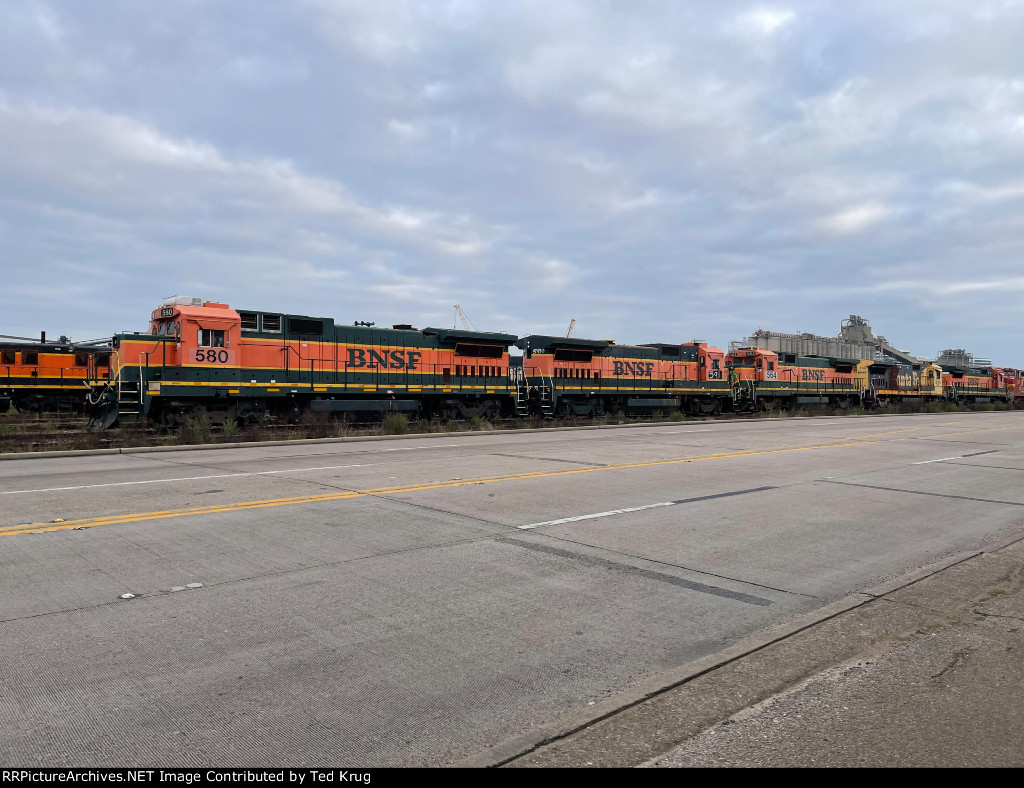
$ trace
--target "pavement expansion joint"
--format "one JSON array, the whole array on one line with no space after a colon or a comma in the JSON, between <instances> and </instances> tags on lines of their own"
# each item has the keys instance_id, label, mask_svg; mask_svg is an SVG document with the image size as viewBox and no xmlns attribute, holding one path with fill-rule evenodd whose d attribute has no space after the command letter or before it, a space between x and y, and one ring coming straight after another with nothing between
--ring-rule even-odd
<instances>
[{"instance_id":1,"label":"pavement expansion joint","mask_svg":"<svg viewBox=\"0 0 1024 788\"><path fill-rule=\"evenodd\" d=\"M773 604L772 600L757 596L689 580L665 573L654 571L612 560L527 541L505 538L495 540L513 544L519 547L577 561L587 565L670 584L693 591L754 605L766 607Z\"/></svg>"},{"instance_id":2,"label":"pavement expansion joint","mask_svg":"<svg viewBox=\"0 0 1024 788\"><path fill-rule=\"evenodd\" d=\"M847 486L916 495L962 500L1001 505L1024 507L1024 502L1018 502L981 498L943 493L896 488L878 485L821 479L821 483Z\"/></svg>"},{"instance_id":3,"label":"pavement expansion joint","mask_svg":"<svg viewBox=\"0 0 1024 788\"><path fill-rule=\"evenodd\" d=\"M780 593L812 599L820 600L820 597L804 593L758 583L726 575L719 574L696 568L639 555L615 549L595 545L561 536L540 532L535 534L537 537L564 542L606 553L680 570L756 588L760 588Z\"/></svg>"}]
</instances>

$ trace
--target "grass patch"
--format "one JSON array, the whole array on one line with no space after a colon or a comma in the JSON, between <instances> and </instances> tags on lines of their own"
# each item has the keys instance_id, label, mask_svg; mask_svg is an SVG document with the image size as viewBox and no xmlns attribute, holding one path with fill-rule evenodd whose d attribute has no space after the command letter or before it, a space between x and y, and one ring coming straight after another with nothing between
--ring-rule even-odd
<instances>
[{"instance_id":1,"label":"grass patch","mask_svg":"<svg viewBox=\"0 0 1024 788\"><path fill-rule=\"evenodd\" d=\"M180 430L179 435L179 442L183 444L204 444L212 442L213 438L212 433L212 426L209 417L206 413L202 413L188 416Z\"/></svg>"},{"instance_id":2,"label":"grass patch","mask_svg":"<svg viewBox=\"0 0 1024 788\"><path fill-rule=\"evenodd\" d=\"M403 435L408 433L410 423L409 419L405 414L399 413L387 413L384 418L381 427L381 433L385 435Z\"/></svg>"}]
</instances>

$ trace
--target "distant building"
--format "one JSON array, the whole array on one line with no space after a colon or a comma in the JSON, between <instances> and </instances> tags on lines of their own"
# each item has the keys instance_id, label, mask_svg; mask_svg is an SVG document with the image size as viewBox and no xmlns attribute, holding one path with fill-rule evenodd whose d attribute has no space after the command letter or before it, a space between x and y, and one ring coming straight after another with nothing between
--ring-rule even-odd
<instances>
[{"instance_id":1,"label":"distant building","mask_svg":"<svg viewBox=\"0 0 1024 788\"><path fill-rule=\"evenodd\" d=\"M963 349L945 349L941 351L936 359L936 364L947 366L968 367L975 366L975 360L972 354Z\"/></svg>"},{"instance_id":2,"label":"distant building","mask_svg":"<svg viewBox=\"0 0 1024 788\"><path fill-rule=\"evenodd\" d=\"M913 364L925 361L893 346L882 336L875 336L868 322L860 315L850 315L849 319L843 320L837 337L820 336L809 333L796 334L775 332L759 329L746 339L730 343L730 347L758 347L776 352L806 356L812 355L873 360L897 361L904 364Z\"/></svg>"},{"instance_id":3,"label":"distant building","mask_svg":"<svg viewBox=\"0 0 1024 788\"><path fill-rule=\"evenodd\" d=\"M979 357L972 354L961 348L962 349L946 349L941 351L935 363L946 366L969 367L977 367L992 366L992 360L988 358Z\"/></svg>"}]
</instances>

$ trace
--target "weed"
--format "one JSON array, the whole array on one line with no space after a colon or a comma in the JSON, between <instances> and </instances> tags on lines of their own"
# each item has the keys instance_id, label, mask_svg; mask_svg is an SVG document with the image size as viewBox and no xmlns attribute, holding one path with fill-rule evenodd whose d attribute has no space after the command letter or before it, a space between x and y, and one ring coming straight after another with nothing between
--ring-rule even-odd
<instances>
[{"instance_id":1,"label":"weed","mask_svg":"<svg viewBox=\"0 0 1024 788\"><path fill-rule=\"evenodd\" d=\"M387 435L403 435L409 433L409 420L407 416L401 413L387 413L384 418L381 427L382 434Z\"/></svg>"},{"instance_id":2,"label":"weed","mask_svg":"<svg viewBox=\"0 0 1024 788\"><path fill-rule=\"evenodd\" d=\"M182 444L203 444L212 442L212 432L211 423L209 417L206 413L198 413L187 417L179 433L179 439Z\"/></svg>"}]
</instances>

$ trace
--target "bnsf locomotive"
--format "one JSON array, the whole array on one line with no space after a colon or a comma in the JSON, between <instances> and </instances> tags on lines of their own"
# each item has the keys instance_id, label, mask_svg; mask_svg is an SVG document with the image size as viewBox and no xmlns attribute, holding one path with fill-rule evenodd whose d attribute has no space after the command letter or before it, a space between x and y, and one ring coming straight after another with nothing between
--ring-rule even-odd
<instances>
[{"instance_id":1,"label":"bnsf locomotive","mask_svg":"<svg viewBox=\"0 0 1024 788\"><path fill-rule=\"evenodd\" d=\"M191 415L206 413L214 423L232 420L257 423L268 412L292 418L307 410L337 414L423 413L444 418L495 417L510 409L509 347L517 340L514 335L397 325L390 329L361 325L341 325L329 318L230 309L226 304L177 297L153 312L149 333L118 334L112 340L115 374L88 397L93 424L102 427L141 417L175 426Z\"/></svg>"},{"instance_id":2,"label":"bnsf locomotive","mask_svg":"<svg viewBox=\"0 0 1024 788\"><path fill-rule=\"evenodd\" d=\"M0 413L8 411L11 406L21 412L63 411L70 412L81 412L85 403L84 392L98 379L108 377L111 353L109 346L75 345L62 336L59 341L47 341L45 331L37 341L6 337L0 338Z\"/></svg>"},{"instance_id":3,"label":"bnsf locomotive","mask_svg":"<svg viewBox=\"0 0 1024 788\"><path fill-rule=\"evenodd\" d=\"M961 368L927 363L907 364L887 361L779 354L761 348L747 347L731 351L728 358L729 376L736 410L770 409L798 405L827 405L838 407L860 404L877 407L897 402L946 400L953 403L1012 402L1022 397L1022 374L1017 370L992 367Z\"/></svg>"},{"instance_id":4,"label":"bnsf locomotive","mask_svg":"<svg viewBox=\"0 0 1024 788\"><path fill-rule=\"evenodd\" d=\"M727 353L704 342L623 346L610 341L534 335L518 338L511 334L401 325L381 329L370 324L342 325L329 318L232 309L222 303L175 297L153 311L148 333L124 333L113 337L110 373L94 380L87 402L94 426L109 427L120 421L146 419L176 426L192 415L205 414L214 422L258 422L268 413L293 418L307 411L362 418L394 412L445 419L523 415L683 412L696 414L773 409L812 404L838 406L879 405L906 400L949 400L955 402L1011 401L1021 396L1021 373L1001 368L948 368L930 364L901 365L887 362L779 354L759 348L740 348ZM512 345L523 354L509 355Z\"/></svg>"}]
</instances>

